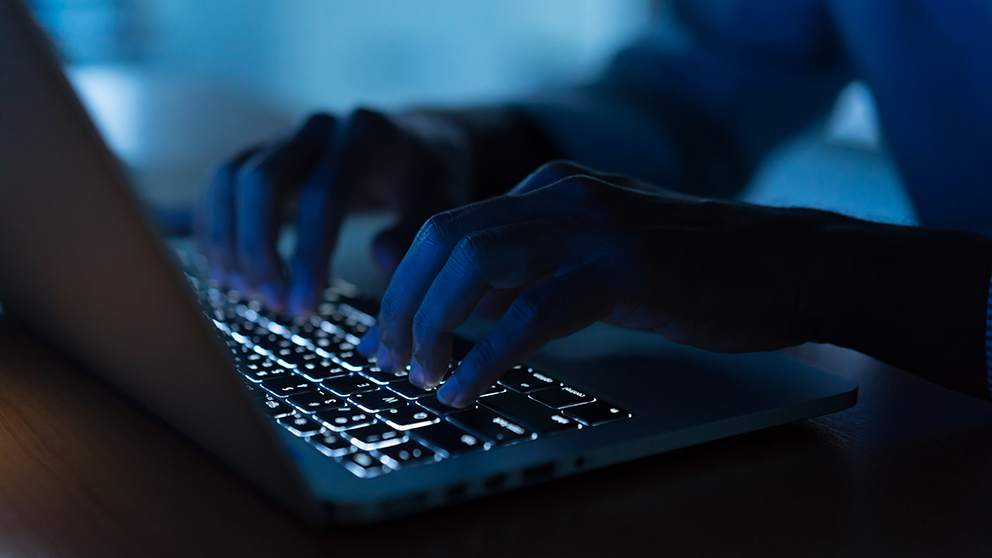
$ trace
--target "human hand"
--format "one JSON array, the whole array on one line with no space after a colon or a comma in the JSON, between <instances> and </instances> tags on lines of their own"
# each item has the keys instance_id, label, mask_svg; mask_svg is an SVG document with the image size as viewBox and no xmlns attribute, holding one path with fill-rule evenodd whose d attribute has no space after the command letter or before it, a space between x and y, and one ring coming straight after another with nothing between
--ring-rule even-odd
<instances>
[{"instance_id":1,"label":"human hand","mask_svg":"<svg viewBox=\"0 0 992 558\"><path fill-rule=\"evenodd\" d=\"M714 201L672 193L620 176L606 175L567 163L552 163L536 171L509 194L435 215L426 222L396 271L382 301L377 330L370 333L360 348L367 354L375 352L379 366L389 370L411 362L410 380L424 387L437 385L447 370L452 344L452 332L465 321L482 297L494 289L523 289L492 329L479 340L438 394L442 402L456 407L469 404L507 370L551 340L566 336L598 320L632 328L654 330L673 341L719 352L770 350L807 341L818 281L808 255L821 226L835 215L812 210L770 208L729 201Z\"/></svg>"},{"instance_id":2,"label":"human hand","mask_svg":"<svg viewBox=\"0 0 992 558\"><path fill-rule=\"evenodd\" d=\"M380 234L374 242L374 257L387 274L392 273L421 224L433 214L456 205L452 195L467 178L465 145L459 130L441 118L415 113L392 115L361 109L342 117L325 114L312 115L296 132L271 144L251 147L218 168L205 188L196 221L196 232L202 252L208 257L212 273L222 284L261 298L270 309L301 315L311 313L327 281L329 262L342 221L351 207L375 205L390 207L398 213L398 224ZM282 227L289 221L296 222L296 245L286 271L275 247Z\"/></svg>"}]
</instances>

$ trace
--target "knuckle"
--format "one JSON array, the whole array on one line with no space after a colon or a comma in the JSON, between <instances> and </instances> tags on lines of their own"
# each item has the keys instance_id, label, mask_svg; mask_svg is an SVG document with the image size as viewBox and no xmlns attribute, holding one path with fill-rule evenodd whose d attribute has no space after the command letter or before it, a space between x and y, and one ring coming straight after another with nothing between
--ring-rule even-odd
<instances>
[{"instance_id":1,"label":"knuckle","mask_svg":"<svg viewBox=\"0 0 992 558\"><path fill-rule=\"evenodd\" d=\"M416 244L421 245L421 244L433 247L445 245L455 230L455 219L450 211L445 211L434 215L427 220L421 228L417 235Z\"/></svg>"},{"instance_id":2,"label":"knuckle","mask_svg":"<svg viewBox=\"0 0 992 558\"><path fill-rule=\"evenodd\" d=\"M399 309L395 295L390 292L387 292L380 302L379 317L378 322L384 324L391 324L395 322L398 315ZM386 328L380 328L381 333Z\"/></svg>"},{"instance_id":3,"label":"knuckle","mask_svg":"<svg viewBox=\"0 0 992 558\"><path fill-rule=\"evenodd\" d=\"M514 324L519 328L525 330L533 330L536 326L542 311L547 301L547 297L541 290L531 290L523 293L514 300L507 313Z\"/></svg>"},{"instance_id":4,"label":"knuckle","mask_svg":"<svg viewBox=\"0 0 992 558\"><path fill-rule=\"evenodd\" d=\"M490 339L484 337L477 342L472 350L472 352L476 353L476 361L482 365L492 363L497 361L497 357L498 355L495 347Z\"/></svg>"},{"instance_id":5,"label":"knuckle","mask_svg":"<svg viewBox=\"0 0 992 558\"><path fill-rule=\"evenodd\" d=\"M482 264L493 256L495 250L496 242L492 234L488 231L476 231L462 238L457 244L452 254L454 261L464 268L477 268L482 267Z\"/></svg>"},{"instance_id":6,"label":"knuckle","mask_svg":"<svg viewBox=\"0 0 992 558\"><path fill-rule=\"evenodd\" d=\"M422 341L430 339L434 337L436 328L435 326L436 322L434 312L423 306L416 312L413 318L412 325L412 330L413 336L417 341Z\"/></svg>"},{"instance_id":7,"label":"knuckle","mask_svg":"<svg viewBox=\"0 0 992 558\"><path fill-rule=\"evenodd\" d=\"M596 178L586 175L573 175L556 183L552 187L557 194L569 197L582 204L588 204L592 202L596 202L602 198L604 194L604 188L608 188L607 184Z\"/></svg>"},{"instance_id":8,"label":"knuckle","mask_svg":"<svg viewBox=\"0 0 992 558\"><path fill-rule=\"evenodd\" d=\"M556 183L583 170L576 164L563 160L558 160L545 163L539 167L534 172L512 189L510 193L514 195L519 195L528 193Z\"/></svg>"},{"instance_id":9,"label":"knuckle","mask_svg":"<svg viewBox=\"0 0 992 558\"><path fill-rule=\"evenodd\" d=\"M391 119L381 112L364 107L358 107L349 114L344 120L343 125L345 141L349 142L375 140L382 141L394 135L398 129Z\"/></svg>"},{"instance_id":10,"label":"knuckle","mask_svg":"<svg viewBox=\"0 0 992 558\"><path fill-rule=\"evenodd\" d=\"M333 125L336 119L331 114L323 112L316 112L309 115L301 128L305 130L315 129L323 130Z\"/></svg>"},{"instance_id":11,"label":"knuckle","mask_svg":"<svg viewBox=\"0 0 992 558\"><path fill-rule=\"evenodd\" d=\"M569 176L584 172L583 168L567 160L557 160L543 164L537 171L537 175L547 180L547 182L556 182Z\"/></svg>"},{"instance_id":12,"label":"knuckle","mask_svg":"<svg viewBox=\"0 0 992 558\"><path fill-rule=\"evenodd\" d=\"M260 160L251 162L237 172L237 178L238 188L240 193L262 190L267 188L272 171L272 160L267 157Z\"/></svg>"}]
</instances>

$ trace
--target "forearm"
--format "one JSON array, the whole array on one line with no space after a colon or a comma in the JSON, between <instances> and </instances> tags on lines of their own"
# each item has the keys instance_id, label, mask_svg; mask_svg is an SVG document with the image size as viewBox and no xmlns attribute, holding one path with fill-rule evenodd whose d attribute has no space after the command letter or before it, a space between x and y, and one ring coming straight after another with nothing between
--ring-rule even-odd
<instances>
[{"instance_id":1,"label":"forearm","mask_svg":"<svg viewBox=\"0 0 992 558\"><path fill-rule=\"evenodd\" d=\"M992 260L992 241L978 235L953 231L883 225L844 218L824 228L818 253L815 302L811 308L813 340L855 349L940 385L985 400L990 399L984 348L986 309Z\"/></svg>"}]
</instances>

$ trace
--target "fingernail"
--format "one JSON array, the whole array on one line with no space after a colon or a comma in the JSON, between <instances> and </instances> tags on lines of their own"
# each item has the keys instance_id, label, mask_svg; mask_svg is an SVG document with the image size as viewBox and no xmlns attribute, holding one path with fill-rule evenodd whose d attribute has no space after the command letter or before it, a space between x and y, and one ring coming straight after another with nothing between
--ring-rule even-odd
<instances>
[{"instance_id":1,"label":"fingernail","mask_svg":"<svg viewBox=\"0 0 992 558\"><path fill-rule=\"evenodd\" d=\"M410 366L409 379L413 384L422 389L429 389L425 383L424 373L419 363L415 360L413 360Z\"/></svg>"},{"instance_id":2,"label":"fingernail","mask_svg":"<svg viewBox=\"0 0 992 558\"><path fill-rule=\"evenodd\" d=\"M455 407L458 399L458 382L457 378L453 376L438 390L437 395L438 400L443 404L451 407Z\"/></svg>"}]
</instances>

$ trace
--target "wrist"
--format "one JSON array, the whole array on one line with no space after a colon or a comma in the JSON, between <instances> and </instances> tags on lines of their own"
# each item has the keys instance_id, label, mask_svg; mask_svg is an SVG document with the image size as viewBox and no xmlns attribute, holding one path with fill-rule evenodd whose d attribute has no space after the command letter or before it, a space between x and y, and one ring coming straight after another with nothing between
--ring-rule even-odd
<instances>
[{"instance_id":1,"label":"wrist","mask_svg":"<svg viewBox=\"0 0 992 558\"><path fill-rule=\"evenodd\" d=\"M989 399L984 353L985 324L990 272L992 268L992 242L981 236L963 232L877 224L840 217L820 230L815 259L818 282L816 325L810 340L854 349L946 387L984 399Z\"/></svg>"}]
</instances>

